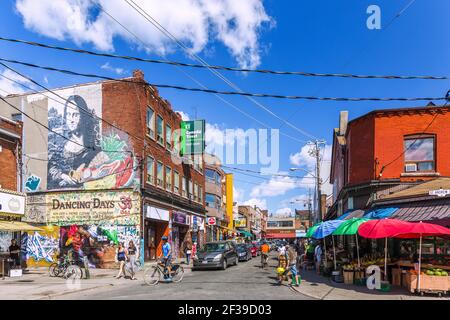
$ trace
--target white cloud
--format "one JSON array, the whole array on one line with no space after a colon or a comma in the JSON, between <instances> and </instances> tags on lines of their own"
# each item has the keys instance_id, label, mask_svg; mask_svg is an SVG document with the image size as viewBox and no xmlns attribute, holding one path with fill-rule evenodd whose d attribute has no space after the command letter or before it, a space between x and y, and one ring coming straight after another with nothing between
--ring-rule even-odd
<instances>
[{"instance_id":1,"label":"white cloud","mask_svg":"<svg viewBox=\"0 0 450 320\"><path fill-rule=\"evenodd\" d=\"M105 70L113 72L119 75L121 75L125 73L125 69L121 68L114 67L109 64L109 62L107 62L100 67L100 68Z\"/></svg>"},{"instance_id":2,"label":"white cloud","mask_svg":"<svg viewBox=\"0 0 450 320\"><path fill-rule=\"evenodd\" d=\"M235 188L233 185L233 201L236 202L241 202L243 200L244 194L244 190L239 188Z\"/></svg>"},{"instance_id":3,"label":"white cloud","mask_svg":"<svg viewBox=\"0 0 450 320\"><path fill-rule=\"evenodd\" d=\"M248 68L253 68L261 64L259 34L264 25L274 26L274 22L265 11L262 0L173 0L169 1L149 0L134 0L138 5L156 20L178 39L186 44L192 53L198 53L206 49L208 42L218 41L223 44L241 67ZM16 0L16 8L22 17L25 27L40 34L60 40L72 40L78 45L85 43L92 43L97 49L110 51L114 50L113 37L121 37L141 48L141 43L123 29L102 11L94 15L96 8L91 0L43 0L39 1L31 0ZM172 41L154 27L122 0L97 0L105 10L119 21L146 43L147 51L165 55L178 49Z\"/></svg>"},{"instance_id":4,"label":"white cloud","mask_svg":"<svg viewBox=\"0 0 450 320\"><path fill-rule=\"evenodd\" d=\"M298 187L299 185L297 180L293 178L289 177L273 176L269 181L261 183L261 184L256 186L252 188L250 195L253 197L270 197L282 195L289 191L294 189Z\"/></svg>"},{"instance_id":5,"label":"white cloud","mask_svg":"<svg viewBox=\"0 0 450 320\"><path fill-rule=\"evenodd\" d=\"M311 188L313 186L307 186L308 182L310 184L314 181L316 161L314 157L310 156L308 152L311 146L306 145L297 153L290 155L290 163L294 165L309 171L300 182L302 184L307 188ZM321 189L323 194L331 195L332 191L332 186L329 182L329 178L331 166L331 161L332 146L326 144L322 152L322 160L320 170L321 170L320 175L323 183ZM301 170L295 172L301 173Z\"/></svg>"},{"instance_id":6,"label":"white cloud","mask_svg":"<svg viewBox=\"0 0 450 320\"><path fill-rule=\"evenodd\" d=\"M293 212L291 208L286 207L284 208L280 208L276 210L275 215L284 216L288 216L292 214Z\"/></svg>"},{"instance_id":7,"label":"white cloud","mask_svg":"<svg viewBox=\"0 0 450 320\"><path fill-rule=\"evenodd\" d=\"M190 119L189 114L186 113L182 111L174 111L180 114L182 118L183 121L189 121Z\"/></svg>"},{"instance_id":8,"label":"white cloud","mask_svg":"<svg viewBox=\"0 0 450 320\"><path fill-rule=\"evenodd\" d=\"M251 198L251 199L245 201L241 204L239 205L244 205L255 206L255 205L261 209L267 209L267 204L266 199L255 198Z\"/></svg>"},{"instance_id":9,"label":"white cloud","mask_svg":"<svg viewBox=\"0 0 450 320\"><path fill-rule=\"evenodd\" d=\"M26 88L23 87L16 83L11 81L6 78L5 77L7 77L13 80L23 84L29 87L33 87L32 83L29 80L22 77L12 71L8 69L4 69L1 73L4 77L0 77L0 95L5 96L9 94L15 94L22 93L26 91Z\"/></svg>"}]
</instances>

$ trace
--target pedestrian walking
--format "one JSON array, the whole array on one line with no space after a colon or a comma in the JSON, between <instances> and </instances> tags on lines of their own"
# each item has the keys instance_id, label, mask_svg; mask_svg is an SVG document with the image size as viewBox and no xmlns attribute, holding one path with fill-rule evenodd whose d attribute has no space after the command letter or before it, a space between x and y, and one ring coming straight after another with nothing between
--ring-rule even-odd
<instances>
[{"instance_id":1,"label":"pedestrian walking","mask_svg":"<svg viewBox=\"0 0 450 320\"><path fill-rule=\"evenodd\" d=\"M315 248L314 253L315 262L316 266L316 270L317 274L320 274L320 268L322 256L322 250L320 242L319 242Z\"/></svg>"},{"instance_id":2,"label":"pedestrian walking","mask_svg":"<svg viewBox=\"0 0 450 320\"><path fill-rule=\"evenodd\" d=\"M118 279L122 277L123 274L124 278L126 276L125 271L125 265L127 258L127 253L123 243L119 243L118 248L117 255L117 259L119 263L119 271L116 277Z\"/></svg>"},{"instance_id":3,"label":"pedestrian walking","mask_svg":"<svg viewBox=\"0 0 450 320\"><path fill-rule=\"evenodd\" d=\"M292 246L288 246L287 250L288 260L289 271L287 272L291 274L292 280L291 285L294 285L298 287L300 285L298 273L297 268L297 254L296 250Z\"/></svg>"},{"instance_id":4,"label":"pedestrian walking","mask_svg":"<svg viewBox=\"0 0 450 320\"><path fill-rule=\"evenodd\" d=\"M127 255L128 257L130 267L129 270L131 274L131 280L137 280L135 277L135 276L136 257L137 249L133 241L131 240L130 239L129 243Z\"/></svg>"},{"instance_id":5,"label":"pedestrian walking","mask_svg":"<svg viewBox=\"0 0 450 320\"><path fill-rule=\"evenodd\" d=\"M278 283L280 286L283 282L283 281L285 278L288 271L288 258L286 253L285 250L282 254L280 251L278 258L277 275L278 273Z\"/></svg>"},{"instance_id":6,"label":"pedestrian walking","mask_svg":"<svg viewBox=\"0 0 450 320\"><path fill-rule=\"evenodd\" d=\"M192 248L193 246L189 235L187 235L185 240L183 244L183 250L186 257L186 264L189 265L190 263L190 259L192 252Z\"/></svg>"}]
</instances>

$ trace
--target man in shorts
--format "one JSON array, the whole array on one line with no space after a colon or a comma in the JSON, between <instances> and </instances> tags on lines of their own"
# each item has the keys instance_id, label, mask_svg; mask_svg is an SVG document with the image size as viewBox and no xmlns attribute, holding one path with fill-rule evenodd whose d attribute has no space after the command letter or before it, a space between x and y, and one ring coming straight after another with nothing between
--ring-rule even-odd
<instances>
[{"instance_id":1,"label":"man in shorts","mask_svg":"<svg viewBox=\"0 0 450 320\"><path fill-rule=\"evenodd\" d=\"M162 239L163 243L162 250L163 255L162 262L163 262L165 267L167 270L167 274L168 280L171 280L171 256L172 252L170 242L169 244L167 236L163 236Z\"/></svg>"},{"instance_id":2,"label":"man in shorts","mask_svg":"<svg viewBox=\"0 0 450 320\"><path fill-rule=\"evenodd\" d=\"M294 285L298 287L300 285L299 280L299 278L297 268L297 253L295 249L291 246L290 245L287 249L288 261L289 268L288 273L290 273L292 278L291 286L292 285Z\"/></svg>"}]
</instances>

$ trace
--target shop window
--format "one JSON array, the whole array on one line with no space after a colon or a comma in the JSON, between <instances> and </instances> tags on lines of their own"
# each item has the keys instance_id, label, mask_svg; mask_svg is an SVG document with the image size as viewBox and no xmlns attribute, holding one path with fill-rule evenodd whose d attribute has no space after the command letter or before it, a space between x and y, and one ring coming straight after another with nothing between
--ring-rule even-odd
<instances>
[{"instance_id":1,"label":"shop window","mask_svg":"<svg viewBox=\"0 0 450 320\"><path fill-rule=\"evenodd\" d=\"M151 184L154 184L155 182L155 178L154 174L155 170L155 166L154 159L151 157L147 157L147 182Z\"/></svg>"},{"instance_id":2,"label":"shop window","mask_svg":"<svg viewBox=\"0 0 450 320\"><path fill-rule=\"evenodd\" d=\"M171 125L166 125L166 148L169 150L173 149L172 148L172 130L170 126Z\"/></svg>"},{"instance_id":3,"label":"shop window","mask_svg":"<svg viewBox=\"0 0 450 320\"><path fill-rule=\"evenodd\" d=\"M164 146L164 121L162 117L160 116L158 116L157 119L157 141L160 145Z\"/></svg>"},{"instance_id":4,"label":"shop window","mask_svg":"<svg viewBox=\"0 0 450 320\"><path fill-rule=\"evenodd\" d=\"M182 190L182 195L183 197L187 197L187 184L186 186L187 181L185 177L183 175L182 180L181 188Z\"/></svg>"},{"instance_id":5,"label":"shop window","mask_svg":"<svg viewBox=\"0 0 450 320\"><path fill-rule=\"evenodd\" d=\"M149 107L147 107L147 135L154 139L155 137L155 114L153 109Z\"/></svg>"},{"instance_id":6,"label":"shop window","mask_svg":"<svg viewBox=\"0 0 450 320\"><path fill-rule=\"evenodd\" d=\"M180 193L179 187L180 183L179 174L178 172L174 170L174 192L178 194Z\"/></svg>"},{"instance_id":7,"label":"shop window","mask_svg":"<svg viewBox=\"0 0 450 320\"><path fill-rule=\"evenodd\" d=\"M435 170L435 141L434 136L429 136L425 137L421 136L409 136L405 138L404 142L405 154L405 172L429 172Z\"/></svg>"},{"instance_id":8,"label":"shop window","mask_svg":"<svg viewBox=\"0 0 450 320\"><path fill-rule=\"evenodd\" d=\"M166 169L165 181L166 183L166 190L171 191L172 191L172 172L171 168L167 166Z\"/></svg>"},{"instance_id":9,"label":"shop window","mask_svg":"<svg viewBox=\"0 0 450 320\"><path fill-rule=\"evenodd\" d=\"M157 186L163 188L164 186L164 167L162 163L163 162L158 162L157 165Z\"/></svg>"}]
</instances>

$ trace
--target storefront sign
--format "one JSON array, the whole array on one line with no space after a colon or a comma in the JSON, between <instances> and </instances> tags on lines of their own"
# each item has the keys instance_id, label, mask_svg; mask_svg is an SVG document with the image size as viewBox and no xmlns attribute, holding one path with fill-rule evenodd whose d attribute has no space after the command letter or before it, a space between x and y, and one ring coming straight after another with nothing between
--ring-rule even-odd
<instances>
[{"instance_id":1,"label":"storefront sign","mask_svg":"<svg viewBox=\"0 0 450 320\"><path fill-rule=\"evenodd\" d=\"M195 215L193 215L192 218L192 222L191 227L192 225L192 230L195 232L199 231L203 231L205 230L204 225L204 219Z\"/></svg>"},{"instance_id":2,"label":"storefront sign","mask_svg":"<svg viewBox=\"0 0 450 320\"><path fill-rule=\"evenodd\" d=\"M14 214L19 215L24 215L25 211L25 196L21 195L3 192L0 192L0 213Z\"/></svg>"},{"instance_id":3,"label":"storefront sign","mask_svg":"<svg viewBox=\"0 0 450 320\"><path fill-rule=\"evenodd\" d=\"M147 205L146 208L146 218L152 219L165 221L169 221L169 211L164 209L154 207Z\"/></svg>"},{"instance_id":4,"label":"storefront sign","mask_svg":"<svg viewBox=\"0 0 450 320\"><path fill-rule=\"evenodd\" d=\"M46 195L46 214L47 222L60 225L104 222L110 224L117 223L127 225L134 225L139 223L140 205L140 198L138 194L135 194L131 191L123 191L117 192L69 192L49 194Z\"/></svg>"},{"instance_id":5,"label":"storefront sign","mask_svg":"<svg viewBox=\"0 0 450 320\"><path fill-rule=\"evenodd\" d=\"M448 189L441 189L437 190L431 190L429 191L429 195L434 195L440 197L444 197L450 194L450 190Z\"/></svg>"},{"instance_id":6,"label":"storefront sign","mask_svg":"<svg viewBox=\"0 0 450 320\"><path fill-rule=\"evenodd\" d=\"M216 218L214 217L208 217L207 220L208 225L216 225Z\"/></svg>"},{"instance_id":7,"label":"storefront sign","mask_svg":"<svg viewBox=\"0 0 450 320\"><path fill-rule=\"evenodd\" d=\"M245 218L241 218L239 219L235 219L234 222L234 226L237 227L246 227L247 225L247 219Z\"/></svg>"},{"instance_id":8,"label":"storefront sign","mask_svg":"<svg viewBox=\"0 0 450 320\"><path fill-rule=\"evenodd\" d=\"M174 223L183 224L189 224L188 218L186 213L175 211L173 211L172 215L172 219Z\"/></svg>"},{"instance_id":9,"label":"storefront sign","mask_svg":"<svg viewBox=\"0 0 450 320\"><path fill-rule=\"evenodd\" d=\"M181 154L184 155L203 154L205 147L205 120L198 120L194 121L181 121Z\"/></svg>"}]
</instances>

